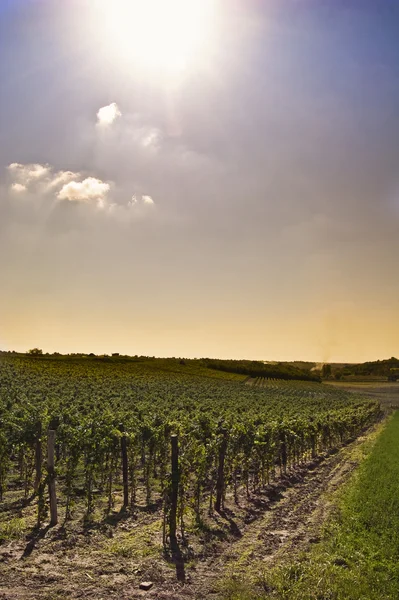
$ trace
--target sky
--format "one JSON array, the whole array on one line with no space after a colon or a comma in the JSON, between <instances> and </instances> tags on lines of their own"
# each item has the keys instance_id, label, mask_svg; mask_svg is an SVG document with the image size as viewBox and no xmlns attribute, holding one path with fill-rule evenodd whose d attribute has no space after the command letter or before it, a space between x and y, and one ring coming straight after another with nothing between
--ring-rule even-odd
<instances>
[{"instance_id":1,"label":"sky","mask_svg":"<svg viewBox=\"0 0 399 600\"><path fill-rule=\"evenodd\" d=\"M37 346L45 351L141 354L145 355L357 362L399 355L399 7L397 0L241 0L147 0L0 0L0 349L24 351Z\"/></svg>"}]
</instances>

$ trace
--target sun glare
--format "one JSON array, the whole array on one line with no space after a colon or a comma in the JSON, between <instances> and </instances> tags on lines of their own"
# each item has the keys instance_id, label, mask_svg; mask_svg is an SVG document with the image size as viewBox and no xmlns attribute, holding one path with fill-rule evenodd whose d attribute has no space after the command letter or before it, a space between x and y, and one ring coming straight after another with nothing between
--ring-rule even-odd
<instances>
[{"instance_id":1,"label":"sun glare","mask_svg":"<svg viewBox=\"0 0 399 600\"><path fill-rule=\"evenodd\" d=\"M133 63L136 67L169 75L178 74L191 66L198 60L205 59L214 32L216 0L103 0L102 5L107 44L112 52L116 52L120 58Z\"/></svg>"}]
</instances>

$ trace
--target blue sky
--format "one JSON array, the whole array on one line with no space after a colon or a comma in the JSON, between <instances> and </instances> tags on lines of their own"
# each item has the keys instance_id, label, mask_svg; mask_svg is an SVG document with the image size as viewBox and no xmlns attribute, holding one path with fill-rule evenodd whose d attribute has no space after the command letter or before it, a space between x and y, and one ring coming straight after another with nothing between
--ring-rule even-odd
<instances>
[{"instance_id":1,"label":"blue sky","mask_svg":"<svg viewBox=\"0 0 399 600\"><path fill-rule=\"evenodd\" d=\"M140 353L153 355L254 357L267 359L362 360L397 354L399 280L396 276L399 244L399 6L393 1L219 0L214 36L198 57L178 75L139 68L134 46L121 53L120 40L106 27L113 8L124 3L42 0L0 1L0 265L4 289L0 302L0 345L21 350L38 345L48 350ZM99 122L98 110L115 104L115 118L108 124ZM157 46L149 30L149 47Z\"/></svg>"}]
</instances>

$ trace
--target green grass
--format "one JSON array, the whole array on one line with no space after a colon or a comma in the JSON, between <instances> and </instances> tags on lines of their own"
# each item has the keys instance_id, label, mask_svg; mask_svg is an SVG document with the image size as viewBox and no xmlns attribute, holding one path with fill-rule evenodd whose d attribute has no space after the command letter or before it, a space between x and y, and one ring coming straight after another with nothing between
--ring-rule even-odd
<instances>
[{"instance_id":1,"label":"green grass","mask_svg":"<svg viewBox=\"0 0 399 600\"><path fill-rule=\"evenodd\" d=\"M147 557L156 557L162 554L162 544L156 540L157 535L162 529L162 520L158 519L151 524L141 529L135 529L129 533L120 536L116 539L111 540L108 544L105 550L114 555L129 558L141 559Z\"/></svg>"},{"instance_id":2,"label":"green grass","mask_svg":"<svg viewBox=\"0 0 399 600\"><path fill-rule=\"evenodd\" d=\"M371 452L361 465L358 471L342 493L334 516L324 529L321 542L315 545L311 551L301 556L297 561L284 564L271 570L265 571L263 580L259 582L256 589L248 590L240 580L230 580L222 595L225 600L269 599L288 600L398 600L399 596L399 411L397 411L379 436Z\"/></svg>"},{"instance_id":3,"label":"green grass","mask_svg":"<svg viewBox=\"0 0 399 600\"><path fill-rule=\"evenodd\" d=\"M275 581L270 581L271 595L277 598L331 600L398 600L399 594L399 411L394 416L377 440L373 450L363 463L342 497L337 515L327 527L321 543L317 545L311 554L295 566L284 567L275 573Z\"/></svg>"},{"instance_id":4,"label":"green grass","mask_svg":"<svg viewBox=\"0 0 399 600\"><path fill-rule=\"evenodd\" d=\"M5 522L0 523L0 543L14 539L20 538L23 534L26 527L25 519L16 517L10 519Z\"/></svg>"}]
</instances>

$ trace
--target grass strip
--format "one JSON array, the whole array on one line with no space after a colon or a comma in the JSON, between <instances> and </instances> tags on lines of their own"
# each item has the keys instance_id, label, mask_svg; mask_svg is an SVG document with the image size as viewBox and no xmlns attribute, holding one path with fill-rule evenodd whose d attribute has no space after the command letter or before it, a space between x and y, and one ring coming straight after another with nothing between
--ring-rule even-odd
<instances>
[{"instance_id":1,"label":"grass strip","mask_svg":"<svg viewBox=\"0 0 399 600\"><path fill-rule=\"evenodd\" d=\"M323 530L321 541L293 562L287 563L266 572L257 589L247 589L235 580L225 589L222 597L226 600L263 600L271 598L282 600L398 600L399 596L399 412L397 410L377 439L371 452L363 462L343 491L334 514Z\"/></svg>"}]
</instances>

